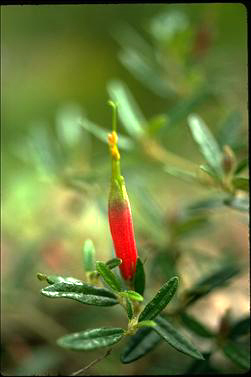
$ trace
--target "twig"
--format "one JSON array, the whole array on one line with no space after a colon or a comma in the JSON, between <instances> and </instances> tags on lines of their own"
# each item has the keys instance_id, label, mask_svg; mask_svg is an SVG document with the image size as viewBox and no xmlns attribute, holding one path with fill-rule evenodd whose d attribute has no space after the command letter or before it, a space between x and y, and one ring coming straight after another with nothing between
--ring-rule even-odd
<instances>
[{"instance_id":1,"label":"twig","mask_svg":"<svg viewBox=\"0 0 251 377\"><path fill-rule=\"evenodd\" d=\"M90 368L94 365L101 361L102 360L109 355L112 351L112 349L108 349L110 350L107 350L105 354L104 354L98 358L94 360L89 364L83 368L71 374L70 376L76 376L83 372L87 371Z\"/></svg>"}]
</instances>

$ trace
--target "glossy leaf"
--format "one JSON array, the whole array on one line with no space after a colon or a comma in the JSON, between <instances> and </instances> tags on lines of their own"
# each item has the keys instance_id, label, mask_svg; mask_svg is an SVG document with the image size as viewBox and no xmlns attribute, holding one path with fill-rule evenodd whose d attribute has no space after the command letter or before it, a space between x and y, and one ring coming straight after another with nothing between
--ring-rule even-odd
<instances>
[{"instance_id":1,"label":"glossy leaf","mask_svg":"<svg viewBox=\"0 0 251 377\"><path fill-rule=\"evenodd\" d=\"M222 349L225 355L230 359L236 364L240 366L241 368L245 369L249 369L250 367L250 353L246 350L239 344L237 344L231 341L225 341L227 342L223 344Z\"/></svg>"},{"instance_id":2,"label":"glossy leaf","mask_svg":"<svg viewBox=\"0 0 251 377\"><path fill-rule=\"evenodd\" d=\"M155 318L167 305L170 301L174 295L178 287L178 282L179 280L177 276L173 277L167 282L163 285L159 291L150 302L149 302L141 313L139 317L139 322L140 322L144 320L150 320Z\"/></svg>"},{"instance_id":3,"label":"glossy leaf","mask_svg":"<svg viewBox=\"0 0 251 377\"><path fill-rule=\"evenodd\" d=\"M153 330L157 332L161 337L173 347L179 351L194 358L199 359L204 359L202 355L195 347L192 343L176 330L173 326L168 320L161 317L156 318L157 326L153 327Z\"/></svg>"},{"instance_id":4,"label":"glossy leaf","mask_svg":"<svg viewBox=\"0 0 251 377\"><path fill-rule=\"evenodd\" d=\"M46 281L50 284L59 283L82 283L82 281L72 277L64 277L56 275L47 275L39 273L37 273L37 275L38 279L42 281Z\"/></svg>"},{"instance_id":5,"label":"glossy leaf","mask_svg":"<svg viewBox=\"0 0 251 377\"><path fill-rule=\"evenodd\" d=\"M184 313L181 313L180 317L183 323L186 327L197 335L198 335L205 338L210 338L214 337L214 333L207 327L192 316L187 314L188 313L182 312Z\"/></svg>"},{"instance_id":6,"label":"glossy leaf","mask_svg":"<svg viewBox=\"0 0 251 377\"><path fill-rule=\"evenodd\" d=\"M133 301L137 301L142 302L144 299L140 294L134 291L128 290L126 291L120 292L120 295L128 298L132 300Z\"/></svg>"},{"instance_id":7,"label":"glossy leaf","mask_svg":"<svg viewBox=\"0 0 251 377\"><path fill-rule=\"evenodd\" d=\"M242 318L233 324L230 331L229 336L230 338L235 339L241 336L250 334L250 316L249 316Z\"/></svg>"},{"instance_id":8,"label":"glossy leaf","mask_svg":"<svg viewBox=\"0 0 251 377\"><path fill-rule=\"evenodd\" d=\"M114 290L118 292L120 292L122 288L121 289L121 284L119 279L116 276L105 263L98 261L96 263L96 268L99 273L103 278L107 285L108 285Z\"/></svg>"},{"instance_id":9,"label":"glossy leaf","mask_svg":"<svg viewBox=\"0 0 251 377\"><path fill-rule=\"evenodd\" d=\"M218 144L213 135L204 122L198 115L194 114L190 114L188 117L188 124L192 133L194 139L199 146L201 152L210 166L219 176L223 176L222 165L222 153L220 149Z\"/></svg>"},{"instance_id":10,"label":"glossy leaf","mask_svg":"<svg viewBox=\"0 0 251 377\"><path fill-rule=\"evenodd\" d=\"M120 265L122 263L122 259L118 258L113 258L109 260L106 263L107 267L109 267L109 269L113 269Z\"/></svg>"},{"instance_id":11,"label":"glossy leaf","mask_svg":"<svg viewBox=\"0 0 251 377\"><path fill-rule=\"evenodd\" d=\"M160 342L162 338L155 332L153 331L151 327L145 327L140 329L139 329L135 335L131 336L121 356L121 362L127 364L125 363L130 363L134 361L139 359L154 349Z\"/></svg>"},{"instance_id":12,"label":"glossy leaf","mask_svg":"<svg viewBox=\"0 0 251 377\"><path fill-rule=\"evenodd\" d=\"M86 272L94 271L95 269L95 248L93 243L92 240L88 239L84 242L83 251L84 267Z\"/></svg>"},{"instance_id":13,"label":"glossy leaf","mask_svg":"<svg viewBox=\"0 0 251 377\"><path fill-rule=\"evenodd\" d=\"M120 341L124 334L124 330L121 328L96 328L98 329L93 329L75 333L64 336L57 340L57 344L64 348L71 349L77 351L86 351L104 347L110 346Z\"/></svg>"},{"instance_id":14,"label":"glossy leaf","mask_svg":"<svg viewBox=\"0 0 251 377\"><path fill-rule=\"evenodd\" d=\"M83 282L77 281L71 282L66 281L62 282L58 282L54 284L42 289L41 292L44 296L52 298L67 298L75 300L80 302L84 304L100 306L110 306L114 305L118 303L116 296L110 291L108 289L92 286Z\"/></svg>"},{"instance_id":15,"label":"glossy leaf","mask_svg":"<svg viewBox=\"0 0 251 377\"><path fill-rule=\"evenodd\" d=\"M245 177L240 177L236 176L238 177L234 177L232 180L233 185L235 189L246 191L248 192L249 190L249 178Z\"/></svg>"},{"instance_id":16,"label":"glossy leaf","mask_svg":"<svg viewBox=\"0 0 251 377\"><path fill-rule=\"evenodd\" d=\"M145 276L144 267L142 262L140 258L137 258L136 266L136 270L134 278L134 290L140 294L141 295L145 294L144 293L145 287Z\"/></svg>"},{"instance_id":17,"label":"glossy leaf","mask_svg":"<svg viewBox=\"0 0 251 377\"><path fill-rule=\"evenodd\" d=\"M219 288L223 286L232 278L236 276L240 273L240 267L236 265L226 265L221 268L207 277L203 278L186 292L186 306L190 305L199 299L205 296L215 289Z\"/></svg>"}]
</instances>

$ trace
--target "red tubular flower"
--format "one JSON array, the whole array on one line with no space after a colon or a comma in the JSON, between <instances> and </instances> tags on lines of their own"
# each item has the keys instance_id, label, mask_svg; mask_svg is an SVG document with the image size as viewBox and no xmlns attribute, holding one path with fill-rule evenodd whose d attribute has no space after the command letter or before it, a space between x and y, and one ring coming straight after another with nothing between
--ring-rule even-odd
<instances>
[{"instance_id":1,"label":"red tubular flower","mask_svg":"<svg viewBox=\"0 0 251 377\"><path fill-rule=\"evenodd\" d=\"M117 145L117 135L115 129L108 137L109 146L112 158L112 178L108 206L108 211L109 223L114 245L116 256L122 259L122 263L119 267L122 275L125 280L131 280L135 274L137 256L138 256L135 239L130 205L125 185L124 179L120 174L120 157ZM116 111L116 107L111 103L114 108L114 112Z\"/></svg>"}]
</instances>

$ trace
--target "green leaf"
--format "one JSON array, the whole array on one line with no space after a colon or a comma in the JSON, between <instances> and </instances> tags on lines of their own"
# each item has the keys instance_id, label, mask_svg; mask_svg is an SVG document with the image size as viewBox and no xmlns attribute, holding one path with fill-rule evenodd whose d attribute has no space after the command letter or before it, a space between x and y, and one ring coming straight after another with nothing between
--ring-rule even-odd
<instances>
[{"instance_id":1,"label":"green leaf","mask_svg":"<svg viewBox=\"0 0 251 377\"><path fill-rule=\"evenodd\" d=\"M153 327L153 330L157 332L161 337L173 347L179 351L194 358L199 359L204 359L202 355L195 347L191 342L178 332L168 320L161 317L156 318L157 326Z\"/></svg>"},{"instance_id":2,"label":"green leaf","mask_svg":"<svg viewBox=\"0 0 251 377\"><path fill-rule=\"evenodd\" d=\"M182 312L184 313L181 313L180 317L183 323L186 327L197 335L198 335L205 338L210 338L214 337L214 333L207 327L192 316L187 314L188 313Z\"/></svg>"},{"instance_id":3,"label":"green leaf","mask_svg":"<svg viewBox=\"0 0 251 377\"><path fill-rule=\"evenodd\" d=\"M195 173L171 166L167 166L167 164L164 168L164 171L173 176L185 180L183 181L194 183L200 183L198 178L196 174Z\"/></svg>"},{"instance_id":4,"label":"green leaf","mask_svg":"<svg viewBox=\"0 0 251 377\"><path fill-rule=\"evenodd\" d=\"M72 282L68 281L64 281L62 282L58 282L54 284L42 289L41 292L44 296L52 298L67 298L75 300L80 302L84 304L100 306L110 306L114 305L118 303L116 296L110 291L108 289L96 287L83 282L77 281Z\"/></svg>"},{"instance_id":5,"label":"green leaf","mask_svg":"<svg viewBox=\"0 0 251 377\"><path fill-rule=\"evenodd\" d=\"M249 190L249 178L245 177L239 177L237 176L232 179L232 182L235 189L246 191L248 192Z\"/></svg>"},{"instance_id":6,"label":"green leaf","mask_svg":"<svg viewBox=\"0 0 251 377\"><path fill-rule=\"evenodd\" d=\"M224 199L224 204L234 209L238 210L242 212L249 212L249 198L247 197L235 196L237 197L232 197Z\"/></svg>"},{"instance_id":7,"label":"green leaf","mask_svg":"<svg viewBox=\"0 0 251 377\"><path fill-rule=\"evenodd\" d=\"M142 302L144 299L140 294L134 291L128 290L126 291L120 292L120 295L128 298L132 300L133 301L138 301Z\"/></svg>"},{"instance_id":8,"label":"green leaf","mask_svg":"<svg viewBox=\"0 0 251 377\"><path fill-rule=\"evenodd\" d=\"M62 347L65 348L77 351L87 351L99 348L110 346L120 341L124 334L124 330L121 328L97 328L71 334L62 337L58 339L57 344Z\"/></svg>"},{"instance_id":9,"label":"green leaf","mask_svg":"<svg viewBox=\"0 0 251 377\"><path fill-rule=\"evenodd\" d=\"M248 158L245 158L243 159L238 163L234 173L236 175L240 173L248 167L248 162L249 162Z\"/></svg>"},{"instance_id":10,"label":"green leaf","mask_svg":"<svg viewBox=\"0 0 251 377\"><path fill-rule=\"evenodd\" d=\"M220 198L210 197L209 198L197 201L196 202L191 204L185 208L185 212L189 215L206 212L208 215L208 210L219 208L223 207L224 205L223 198L219 197Z\"/></svg>"},{"instance_id":11,"label":"green leaf","mask_svg":"<svg viewBox=\"0 0 251 377\"><path fill-rule=\"evenodd\" d=\"M130 321L133 317L134 313L133 306L130 300L126 297L126 303L127 315Z\"/></svg>"},{"instance_id":12,"label":"green leaf","mask_svg":"<svg viewBox=\"0 0 251 377\"><path fill-rule=\"evenodd\" d=\"M176 235L181 238L182 237L187 237L189 233L190 234L195 231L197 232L199 229L204 228L204 227L209 225L209 218L204 215L198 215L180 221L180 223L174 225L174 230Z\"/></svg>"},{"instance_id":13,"label":"green leaf","mask_svg":"<svg viewBox=\"0 0 251 377\"><path fill-rule=\"evenodd\" d=\"M104 143L108 143L108 131L107 131L89 120L88 119L84 117L80 119L80 124L84 129L92 134L100 140L104 142ZM127 150L129 150L133 149L134 145L133 141L129 138L125 136L118 134L118 144L119 148Z\"/></svg>"},{"instance_id":14,"label":"green leaf","mask_svg":"<svg viewBox=\"0 0 251 377\"><path fill-rule=\"evenodd\" d=\"M249 316L242 318L233 324L230 331L229 336L231 339L235 339L239 337L244 335L248 335L250 332L250 316Z\"/></svg>"},{"instance_id":15,"label":"green leaf","mask_svg":"<svg viewBox=\"0 0 251 377\"><path fill-rule=\"evenodd\" d=\"M106 264L109 269L113 269L120 265L122 263L122 259L118 258L113 258L109 260L106 263Z\"/></svg>"},{"instance_id":16,"label":"green leaf","mask_svg":"<svg viewBox=\"0 0 251 377\"><path fill-rule=\"evenodd\" d=\"M179 280L177 276L173 277L161 287L159 291L150 302L149 302L141 313L139 317L139 322L143 321L144 320L151 320L155 318L167 305L170 301L174 295L178 287L178 282Z\"/></svg>"},{"instance_id":17,"label":"green leaf","mask_svg":"<svg viewBox=\"0 0 251 377\"><path fill-rule=\"evenodd\" d=\"M250 353L246 350L239 344L233 342L229 340L230 341L228 341L222 345L222 349L225 355L230 359L236 364L245 369L250 369Z\"/></svg>"},{"instance_id":18,"label":"green leaf","mask_svg":"<svg viewBox=\"0 0 251 377\"><path fill-rule=\"evenodd\" d=\"M210 166L220 177L223 175L222 164L222 153L220 149L218 144L213 135L204 122L198 115L194 114L190 114L188 117L188 124L192 133L194 139L200 147L201 152Z\"/></svg>"},{"instance_id":19,"label":"green leaf","mask_svg":"<svg viewBox=\"0 0 251 377\"><path fill-rule=\"evenodd\" d=\"M114 290L118 292L120 292L122 288L121 289L121 284L119 279L116 276L105 263L98 261L96 263L96 268L97 270L103 278L107 285L108 285Z\"/></svg>"},{"instance_id":20,"label":"green leaf","mask_svg":"<svg viewBox=\"0 0 251 377\"><path fill-rule=\"evenodd\" d=\"M74 283L81 284L82 282L81 280L71 277L65 277L54 275L47 275L39 273L37 273L37 278L42 281L46 281L50 284L59 283Z\"/></svg>"},{"instance_id":21,"label":"green leaf","mask_svg":"<svg viewBox=\"0 0 251 377\"><path fill-rule=\"evenodd\" d=\"M232 147L234 147L240 138L241 125L242 121L242 115L239 111L235 111L230 113L220 129L217 136L217 139L220 146L229 145Z\"/></svg>"},{"instance_id":22,"label":"green leaf","mask_svg":"<svg viewBox=\"0 0 251 377\"><path fill-rule=\"evenodd\" d=\"M156 326L156 322L155 322L151 320L147 320L139 322L137 326L140 328L141 327L152 327Z\"/></svg>"},{"instance_id":23,"label":"green leaf","mask_svg":"<svg viewBox=\"0 0 251 377\"><path fill-rule=\"evenodd\" d=\"M114 102L118 104L118 114L120 119L128 133L134 138L137 139L141 138L145 131L142 126L147 123L145 118L132 95L129 90L124 83L118 80L113 80L108 83L107 89L109 94Z\"/></svg>"},{"instance_id":24,"label":"green leaf","mask_svg":"<svg viewBox=\"0 0 251 377\"><path fill-rule=\"evenodd\" d=\"M205 296L215 289L219 288L225 285L230 279L234 277L240 273L240 268L238 265L234 265L225 265L220 268L207 277L201 279L201 280L188 290L187 290L185 294L186 306L190 305L199 299Z\"/></svg>"},{"instance_id":25,"label":"green leaf","mask_svg":"<svg viewBox=\"0 0 251 377\"><path fill-rule=\"evenodd\" d=\"M144 293L145 285L145 276L144 267L142 262L140 258L138 256L136 264L136 271L134 277L134 290L141 295L145 294Z\"/></svg>"},{"instance_id":26,"label":"green leaf","mask_svg":"<svg viewBox=\"0 0 251 377\"><path fill-rule=\"evenodd\" d=\"M151 327L145 327L139 329L135 335L131 336L120 358L122 363L127 364L139 359L154 349L160 342L162 338L155 332L153 331Z\"/></svg>"},{"instance_id":27,"label":"green leaf","mask_svg":"<svg viewBox=\"0 0 251 377\"><path fill-rule=\"evenodd\" d=\"M83 252L84 266L86 272L90 272L95 270L95 248L93 243L91 239L87 239L84 244L83 248Z\"/></svg>"},{"instance_id":28,"label":"green leaf","mask_svg":"<svg viewBox=\"0 0 251 377\"><path fill-rule=\"evenodd\" d=\"M144 57L140 50L129 48L124 48L119 54L119 59L124 66L130 71L135 78L143 83L148 89L152 90L154 94L164 98L170 95L172 96L175 95L175 92L171 86L163 79L163 75L158 66L155 62L149 60Z\"/></svg>"}]
</instances>

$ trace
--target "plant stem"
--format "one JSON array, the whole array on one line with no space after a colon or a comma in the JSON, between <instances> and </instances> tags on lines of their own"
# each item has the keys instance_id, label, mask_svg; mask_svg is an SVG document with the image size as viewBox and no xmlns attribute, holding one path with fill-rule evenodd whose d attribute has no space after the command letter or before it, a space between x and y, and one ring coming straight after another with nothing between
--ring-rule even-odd
<instances>
[{"instance_id":1,"label":"plant stem","mask_svg":"<svg viewBox=\"0 0 251 377\"><path fill-rule=\"evenodd\" d=\"M106 354L104 354L98 358L94 360L86 366L85 367L80 369L77 371L72 373L70 376L76 376L83 372L87 371L90 368L94 365L101 361L106 357L112 352L112 348L108 349L105 353Z\"/></svg>"}]
</instances>

